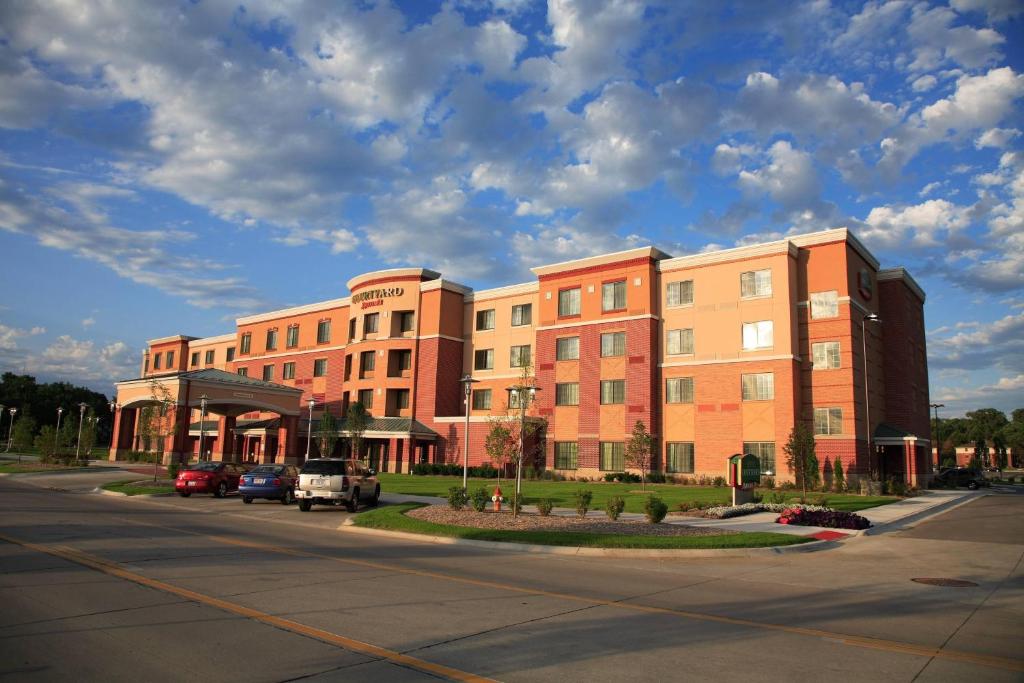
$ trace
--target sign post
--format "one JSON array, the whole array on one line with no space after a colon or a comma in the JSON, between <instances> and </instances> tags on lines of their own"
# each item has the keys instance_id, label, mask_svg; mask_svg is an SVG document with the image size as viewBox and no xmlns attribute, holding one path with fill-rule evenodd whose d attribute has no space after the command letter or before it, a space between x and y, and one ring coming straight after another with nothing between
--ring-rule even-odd
<instances>
[{"instance_id":1,"label":"sign post","mask_svg":"<svg viewBox=\"0 0 1024 683\"><path fill-rule=\"evenodd\" d=\"M760 462L756 455L749 454L735 454L727 459L727 481L732 490L732 504L736 505L753 502L754 487L760 482Z\"/></svg>"}]
</instances>

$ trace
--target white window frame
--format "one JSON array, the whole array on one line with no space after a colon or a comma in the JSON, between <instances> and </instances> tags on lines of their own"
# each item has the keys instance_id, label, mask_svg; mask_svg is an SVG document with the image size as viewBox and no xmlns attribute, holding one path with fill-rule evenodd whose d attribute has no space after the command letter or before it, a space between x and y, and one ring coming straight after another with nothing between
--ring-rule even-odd
<instances>
[{"instance_id":1,"label":"white window frame","mask_svg":"<svg viewBox=\"0 0 1024 683\"><path fill-rule=\"evenodd\" d=\"M741 375L741 393L743 401L759 401L774 400L775 396L774 387L774 373L770 372L766 373L749 373Z\"/></svg>"},{"instance_id":2,"label":"white window frame","mask_svg":"<svg viewBox=\"0 0 1024 683\"><path fill-rule=\"evenodd\" d=\"M692 404L694 401L694 377L676 377L666 379L666 390L665 399L667 404Z\"/></svg>"},{"instance_id":3,"label":"white window frame","mask_svg":"<svg viewBox=\"0 0 1024 683\"><path fill-rule=\"evenodd\" d=\"M692 327L684 329L668 330L666 340L666 355L694 355L694 336Z\"/></svg>"},{"instance_id":4,"label":"white window frame","mask_svg":"<svg viewBox=\"0 0 1024 683\"><path fill-rule=\"evenodd\" d=\"M843 434L843 412L841 407L823 407L819 408L814 408L814 436L827 435L839 435Z\"/></svg>"},{"instance_id":5,"label":"white window frame","mask_svg":"<svg viewBox=\"0 0 1024 683\"><path fill-rule=\"evenodd\" d=\"M835 318L839 316L839 299L837 290L832 290L828 291L811 293L809 297L810 318L815 320L822 319Z\"/></svg>"},{"instance_id":6,"label":"white window frame","mask_svg":"<svg viewBox=\"0 0 1024 683\"><path fill-rule=\"evenodd\" d=\"M601 357L613 357L624 356L626 347L625 337L626 333L623 331L618 332L609 332L600 334L601 353ZM607 351L606 353L606 339L609 340Z\"/></svg>"},{"instance_id":7,"label":"white window frame","mask_svg":"<svg viewBox=\"0 0 1024 683\"><path fill-rule=\"evenodd\" d=\"M744 351L764 349L770 349L774 347L773 321L770 320L743 323L742 328L742 347Z\"/></svg>"},{"instance_id":8,"label":"white window frame","mask_svg":"<svg viewBox=\"0 0 1024 683\"><path fill-rule=\"evenodd\" d=\"M567 382L565 383L555 383L555 406L579 406L579 382Z\"/></svg>"},{"instance_id":9,"label":"white window frame","mask_svg":"<svg viewBox=\"0 0 1024 683\"><path fill-rule=\"evenodd\" d=\"M563 289L558 291L558 317L580 316L581 312L581 287Z\"/></svg>"},{"instance_id":10,"label":"white window frame","mask_svg":"<svg viewBox=\"0 0 1024 683\"><path fill-rule=\"evenodd\" d=\"M511 324L513 327L522 326L526 326L532 324L532 303L525 303L523 304L516 304L512 305Z\"/></svg>"},{"instance_id":11,"label":"white window frame","mask_svg":"<svg viewBox=\"0 0 1024 683\"><path fill-rule=\"evenodd\" d=\"M666 307L675 307L692 306L694 299L694 284L692 278L691 280L677 281L668 283L666 287Z\"/></svg>"},{"instance_id":12,"label":"white window frame","mask_svg":"<svg viewBox=\"0 0 1024 683\"><path fill-rule=\"evenodd\" d=\"M816 371L821 370L841 369L841 346L839 341L828 341L826 342L818 342L812 343L812 369Z\"/></svg>"},{"instance_id":13,"label":"white window frame","mask_svg":"<svg viewBox=\"0 0 1024 683\"><path fill-rule=\"evenodd\" d=\"M770 268L744 272L740 274L741 298L743 299L772 296L772 272Z\"/></svg>"},{"instance_id":14,"label":"white window frame","mask_svg":"<svg viewBox=\"0 0 1024 683\"><path fill-rule=\"evenodd\" d=\"M617 281L604 283L602 285L602 312L620 311L626 309L626 279Z\"/></svg>"},{"instance_id":15,"label":"white window frame","mask_svg":"<svg viewBox=\"0 0 1024 683\"><path fill-rule=\"evenodd\" d=\"M529 367L531 360L531 349L530 345L513 345L510 349L510 367Z\"/></svg>"},{"instance_id":16,"label":"white window frame","mask_svg":"<svg viewBox=\"0 0 1024 683\"><path fill-rule=\"evenodd\" d=\"M625 380L600 380L600 405L621 405L625 404L625 397L626 393ZM608 389L608 399L606 402L606 386Z\"/></svg>"},{"instance_id":17,"label":"white window frame","mask_svg":"<svg viewBox=\"0 0 1024 683\"><path fill-rule=\"evenodd\" d=\"M556 339L556 360L563 361L579 360L579 344L580 338L577 336L573 337L563 337ZM562 351L567 347L571 347L572 352L563 357Z\"/></svg>"},{"instance_id":18,"label":"white window frame","mask_svg":"<svg viewBox=\"0 0 1024 683\"><path fill-rule=\"evenodd\" d=\"M493 309L478 310L476 314L475 331L486 331L495 329L496 321L496 311Z\"/></svg>"},{"instance_id":19,"label":"white window frame","mask_svg":"<svg viewBox=\"0 0 1024 683\"><path fill-rule=\"evenodd\" d=\"M692 474L695 470L695 450L693 442L668 442L666 445L666 452L665 469L667 473L680 474ZM681 466L673 466L673 456L678 458L681 456L684 460L684 464L688 459L689 468L687 469L685 465ZM672 447L679 447L680 453L672 453L677 449Z\"/></svg>"}]
</instances>

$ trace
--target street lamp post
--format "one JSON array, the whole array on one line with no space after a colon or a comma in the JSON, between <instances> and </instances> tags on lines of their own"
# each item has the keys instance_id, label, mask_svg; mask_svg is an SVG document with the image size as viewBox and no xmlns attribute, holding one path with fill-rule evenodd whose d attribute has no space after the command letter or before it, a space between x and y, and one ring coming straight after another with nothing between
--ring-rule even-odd
<instances>
[{"instance_id":1,"label":"street lamp post","mask_svg":"<svg viewBox=\"0 0 1024 683\"><path fill-rule=\"evenodd\" d=\"M870 418L870 409L868 367L868 362L866 342L866 322L869 321L881 324L882 321L876 313L868 313L862 319L862 346L864 373L865 411L866 435L868 454L868 463L870 468L875 459L875 455L872 448L872 440Z\"/></svg>"},{"instance_id":2,"label":"street lamp post","mask_svg":"<svg viewBox=\"0 0 1024 683\"><path fill-rule=\"evenodd\" d=\"M467 491L468 469L468 455L469 441L471 394L472 384L478 382L468 373L459 380L464 384L465 416L466 414L465 424L463 456L463 491Z\"/></svg>"},{"instance_id":3,"label":"street lamp post","mask_svg":"<svg viewBox=\"0 0 1024 683\"><path fill-rule=\"evenodd\" d=\"M58 407L57 412L58 416L56 430L54 448L54 454L59 456L60 431L60 427L62 415L64 411L63 407Z\"/></svg>"},{"instance_id":4,"label":"street lamp post","mask_svg":"<svg viewBox=\"0 0 1024 683\"><path fill-rule=\"evenodd\" d=\"M117 423L116 416L116 411L117 405L115 400L112 400L108 403L111 414L111 446L116 451L117 450L114 443L114 429ZM117 457L115 453L115 458Z\"/></svg>"},{"instance_id":5,"label":"street lamp post","mask_svg":"<svg viewBox=\"0 0 1024 683\"><path fill-rule=\"evenodd\" d=\"M525 439L526 409L528 402L534 400L538 390L537 386L519 384L508 388L510 398L514 393L518 400L520 412L520 452L517 462L515 496L515 503L513 507L513 516L517 516L521 501L522 464L525 457Z\"/></svg>"},{"instance_id":6,"label":"street lamp post","mask_svg":"<svg viewBox=\"0 0 1024 683\"><path fill-rule=\"evenodd\" d=\"M80 459L80 452L81 440L82 426L84 418L84 415L88 406L84 401L79 404L80 412L80 417L76 447L76 461Z\"/></svg>"},{"instance_id":7,"label":"street lamp post","mask_svg":"<svg viewBox=\"0 0 1024 683\"><path fill-rule=\"evenodd\" d=\"M6 449L6 452L9 452L12 442L13 426L16 414L18 412L18 408L14 407L10 407L8 411L11 417L9 427L8 441ZM19 463L20 461L20 453L19 455Z\"/></svg>"},{"instance_id":8,"label":"street lamp post","mask_svg":"<svg viewBox=\"0 0 1024 683\"><path fill-rule=\"evenodd\" d=\"M928 405L934 410L934 419L933 440L935 443L935 461L936 469L941 466L941 441L939 438L939 424L938 409L944 407L944 404L938 403L932 403Z\"/></svg>"},{"instance_id":9,"label":"street lamp post","mask_svg":"<svg viewBox=\"0 0 1024 683\"><path fill-rule=\"evenodd\" d=\"M201 413L200 420L200 431L199 454L198 459L201 463L204 459L204 450L205 424L205 419L208 402L208 397L204 393L200 398Z\"/></svg>"},{"instance_id":10,"label":"street lamp post","mask_svg":"<svg viewBox=\"0 0 1024 683\"><path fill-rule=\"evenodd\" d=\"M308 399L309 417L307 428L307 446L305 456L305 460L309 461L311 449L312 419L312 415L315 404L315 401L312 397ZM330 454L324 456L321 452L321 457L331 457Z\"/></svg>"},{"instance_id":11,"label":"street lamp post","mask_svg":"<svg viewBox=\"0 0 1024 683\"><path fill-rule=\"evenodd\" d=\"M2 404L0 404L0 427L2 427L3 416L6 408L7 407Z\"/></svg>"}]
</instances>

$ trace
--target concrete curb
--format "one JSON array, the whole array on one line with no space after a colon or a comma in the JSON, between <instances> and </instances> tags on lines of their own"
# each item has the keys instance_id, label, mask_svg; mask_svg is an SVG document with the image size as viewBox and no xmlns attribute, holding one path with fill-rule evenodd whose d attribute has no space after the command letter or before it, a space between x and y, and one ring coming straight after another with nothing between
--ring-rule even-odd
<instances>
[{"instance_id":1,"label":"concrete curb","mask_svg":"<svg viewBox=\"0 0 1024 683\"><path fill-rule=\"evenodd\" d=\"M887 522L877 524L868 529L861 531L856 535L871 536L889 532L912 528L931 518L972 502L978 498L992 494L985 492L973 492L951 500L936 504L918 512Z\"/></svg>"}]
</instances>

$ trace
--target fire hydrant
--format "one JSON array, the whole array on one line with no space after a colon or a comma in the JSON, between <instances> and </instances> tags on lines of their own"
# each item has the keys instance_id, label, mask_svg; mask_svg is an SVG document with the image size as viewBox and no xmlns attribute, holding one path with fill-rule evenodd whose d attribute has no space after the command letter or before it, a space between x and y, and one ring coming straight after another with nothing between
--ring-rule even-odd
<instances>
[{"instance_id":1,"label":"fire hydrant","mask_svg":"<svg viewBox=\"0 0 1024 683\"><path fill-rule=\"evenodd\" d=\"M503 500L501 488L496 486L494 493L492 496L492 500L494 504L494 512L501 512L501 504Z\"/></svg>"}]
</instances>

